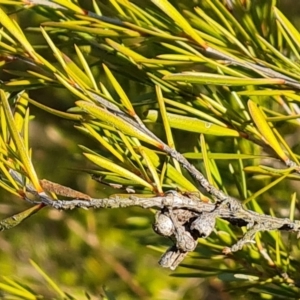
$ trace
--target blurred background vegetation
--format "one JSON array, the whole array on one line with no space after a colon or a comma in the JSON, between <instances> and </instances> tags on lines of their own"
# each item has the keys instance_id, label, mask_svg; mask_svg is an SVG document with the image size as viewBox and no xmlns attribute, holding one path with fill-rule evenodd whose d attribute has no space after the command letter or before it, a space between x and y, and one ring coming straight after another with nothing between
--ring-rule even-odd
<instances>
[{"instance_id":1,"label":"blurred background vegetation","mask_svg":"<svg viewBox=\"0 0 300 300\"><path fill-rule=\"evenodd\" d=\"M2 298L12 299L27 298L10 293L6 290L8 285L18 282L46 299L59 299L63 297L42 276L36 264L55 281L61 290L77 299L84 299L87 292L92 299L108 298L114 299L240 299L245 290L226 291L232 278L219 276L217 270L231 266L233 270L246 268L242 259L243 253L236 254L235 260L222 263L221 249L215 251L215 262L206 258L211 252L210 245L198 246L194 254L190 255L185 262L189 267L180 267L174 272L163 269L156 263L161 254L158 249L162 250L170 245L169 241L154 234L152 230L153 212L135 208L92 211L78 210L62 212L46 208L11 230L0 232L0 294ZM91 164L82 156L78 145L84 145L92 149L99 147L98 143L79 132L74 126L74 122L58 118L31 105L31 113L34 117L30 124L30 145L33 150L33 162L40 179L45 178L76 189L98 198L119 192L114 189L91 179L90 175L79 170L91 168ZM116 54L98 50L87 45L81 45L81 50L87 57L97 83L102 82L114 94L101 66L103 61L109 66L132 102L138 104L152 99L147 99L147 95L153 93L155 86L145 83L145 78L129 78L142 75L126 69L114 65ZM7 5L6 1L0 1L1 8L25 30L28 40L42 56L54 63L55 59L41 34L35 29L43 22L47 20L47 15L33 9L19 9L21 5ZM73 106L74 98L69 91L58 86L53 85L38 89L33 89L28 92L31 98L58 110L65 111ZM287 210L289 206L285 199L290 199L290 189L299 192L298 182L284 181L263 196L266 206L277 206ZM31 206L1 189L0 194L0 215L2 219ZM300 29L300 1L283 0L275 4L296 27ZM173 130L179 152L193 152L199 134ZM213 152L234 153L235 142L232 138L206 137ZM74 60L78 60L73 46L74 40L69 40L62 34L55 37L61 51ZM289 124L278 124L282 134L294 146L293 151L299 153L299 139L295 141L296 128ZM217 162L228 193L238 197L236 185L224 174L228 173L228 161ZM248 185L254 193L270 182L271 178L248 176ZM184 1L177 0L172 2L174 6L190 10L194 7L203 5L202 1ZM139 52L149 57L154 57L159 54L160 48L152 49L143 44ZM0 71L0 80L5 81L11 80L16 75L5 71L8 67L4 64ZM9 66L9 70L26 71L27 65L12 62ZM93 11L93 1L77 1L78 6ZM107 14L112 17L114 13L110 1L103 1L102 6L107 6ZM269 295L262 293L243 297L250 299L259 297L271 299L272 289ZM163 129L152 128L158 136L164 138ZM135 106L141 116L146 110L145 106ZM252 154L260 154L260 148L254 146ZM271 1L252 1L252 6ZM142 9L146 1L135 1ZM272 200L272 195L282 199L279 203ZM198 270L192 270L190 265L201 266ZM298 294L296 289L292 295ZM207 267L208 272L202 272Z\"/></svg>"}]
</instances>

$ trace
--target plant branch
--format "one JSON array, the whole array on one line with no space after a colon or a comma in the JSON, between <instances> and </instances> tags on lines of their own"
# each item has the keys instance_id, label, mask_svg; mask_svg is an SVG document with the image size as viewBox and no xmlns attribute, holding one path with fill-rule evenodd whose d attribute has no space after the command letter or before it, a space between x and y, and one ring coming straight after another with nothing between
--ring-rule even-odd
<instances>
[{"instance_id":1,"label":"plant branch","mask_svg":"<svg viewBox=\"0 0 300 300\"><path fill-rule=\"evenodd\" d=\"M27 191L39 197L39 201L33 201L26 197L27 201L41 204L60 210L69 210L77 208L89 209L110 208L123 208L137 206L146 209L153 208L158 210L153 228L156 233L173 239L174 245L170 247L162 257L159 263L164 267L175 269L188 253L192 251L196 248L198 238L205 238L209 236L214 229L216 218L220 218L226 220L235 226L241 227L246 226L248 230L238 242L230 247L225 247L222 253L227 254L240 250L246 244L251 243L255 243L254 238L256 233L261 231L282 230L290 231L300 233L300 222L290 220L286 218L279 218L257 213L243 208L239 201L231 197L221 203L210 203L204 202L195 197L191 198L185 195L172 191L163 196L145 198L131 195L126 198L116 196L100 199L91 198L90 200L81 199L63 200L54 200L44 192L40 193L33 192L31 185Z\"/></svg>"}]
</instances>

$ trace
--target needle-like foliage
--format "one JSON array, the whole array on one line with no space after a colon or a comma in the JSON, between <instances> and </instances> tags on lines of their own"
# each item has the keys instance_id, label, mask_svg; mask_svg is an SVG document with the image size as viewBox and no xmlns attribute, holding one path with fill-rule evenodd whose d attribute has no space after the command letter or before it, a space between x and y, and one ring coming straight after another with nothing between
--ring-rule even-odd
<instances>
[{"instance_id":1,"label":"needle-like foliage","mask_svg":"<svg viewBox=\"0 0 300 300\"><path fill-rule=\"evenodd\" d=\"M0 240L4 245L0 260L20 256L20 263L0 275L9 275L0 280L1 296L9 298L11 294L20 299L35 299L39 296L65 299L101 297L109 300L119 296L123 299L204 299L212 297L211 290L216 289L220 297L283 299L299 298L299 244L293 231L299 233L298 182L300 178L299 147L300 33L276 6L276 1L218 0L192 1L143 0L131 1L119 0L83 2L62 0L50 1L28 0L0 1L0 161L1 215L0 230L6 230ZM170 236L174 244L159 261L163 267L180 268L169 277L155 263L156 251L163 252L172 241L155 236L151 229L154 210L142 211L126 206L137 206L159 210L154 227L161 235ZM41 288L20 269L25 267L37 271L47 284ZM10 237L18 232L20 236L35 243L24 252L24 246ZM54 208L65 210L76 207L102 209L79 212L56 212ZM195 289L195 276L201 288ZM12 272L18 273L19 278L10 277ZM109 211L103 207L123 209ZM31 231L20 231L28 225Z\"/></svg>"}]
</instances>

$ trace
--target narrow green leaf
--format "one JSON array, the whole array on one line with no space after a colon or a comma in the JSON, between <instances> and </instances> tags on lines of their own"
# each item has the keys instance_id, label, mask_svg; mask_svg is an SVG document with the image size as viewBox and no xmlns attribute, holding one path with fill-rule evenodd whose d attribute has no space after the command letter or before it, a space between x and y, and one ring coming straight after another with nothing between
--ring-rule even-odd
<instances>
[{"instance_id":1,"label":"narrow green leaf","mask_svg":"<svg viewBox=\"0 0 300 300\"><path fill-rule=\"evenodd\" d=\"M175 148L175 145L171 129L167 115L165 104L165 103L162 92L160 86L157 85L155 86L157 98L160 110L160 115L161 113L163 123L168 145L172 148ZM181 168L179 163L174 158L173 161L175 167L180 174L181 172Z\"/></svg>"},{"instance_id":2,"label":"narrow green leaf","mask_svg":"<svg viewBox=\"0 0 300 300\"><path fill-rule=\"evenodd\" d=\"M248 154L234 153L214 153L208 152L210 153L207 153L208 158L211 159L215 160L218 159L222 160L226 160L233 159L231 160L240 159L258 159L267 158L267 156L259 155ZM187 152L182 154L187 158L190 159L203 159L203 153Z\"/></svg>"},{"instance_id":3,"label":"narrow green leaf","mask_svg":"<svg viewBox=\"0 0 300 300\"><path fill-rule=\"evenodd\" d=\"M300 34L299 32L285 16L281 13L279 9L274 6L273 9L274 13L276 17L284 28L285 28L288 33L293 41L297 44L298 49L300 49Z\"/></svg>"},{"instance_id":4,"label":"narrow green leaf","mask_svg":"<svg viewBox=\"0 0 300 300\"><path fill-rule=\"evenodd\" d=\"M179 102L164 98L164 102L183 111L184 112L188 112L188 113L198 117L201 119L206 120L211 123L225 127L227 125L226 124L218 119L219 118L214 117L207 113L197 108L192 107L191 105L180 103Z\"/></svg>"},{"instance_id":5,"label":"narrow green leaf","mask_svg":"<svg viewBox=\"0 0 300 300\"><path fill-rule=\"evenodd\" d=\"M224 127L200 120L196 118L189 117L170 113L167 113L168 120L171 127L182 130L186 130L192 132L200 133L218 136L232 136L239 137L239 133L235 130ZM157 111L149 110L147 115L147 119L153 122L157 122L158 115Z\"/></svg>"},{"instance_id":6,"label":"narrow green leaf","mask_svg":"<svg viewBox=\"0 0 300 300\"><path fill-rule=\"evenodd\" d=\"M252 173L262 175L266 175L274 177L274 178L279 177L280 177L285 174L288 174L287 178L292 180L296 180L298 181L300 180L300 176L296 174L289 173L294 170L295 170L295 168L281 169L276 169L265 166L248 166L244 168L244 171L247 173Z\"/></svg>"},{"instance_id":7,"label":"narrow green leaf","mask_svg":"<svg viewBox=\"0 0 300 300\"><path fill-rule=\"evenodd\" d=\"M0 91L1 99L1 103L4 109L4 110L6 117L8 126L13 140L15 144L17 150L20 156L20 158L23 164L27 174L35 188L38 192L41 192L42 190L41 186L40 186L38 178L36 174L30 158L26 148L20 135L16 127L8 101L5 94L2 89Z\"/></svg>"},{"instance_id":8,"label":"narrow green leaf","mask_svg":"<svg viewBox=\"0 0 300 300\"><path fill-rule=\"evenodd\" d=\"M289 215L290 220L294 220L295 216L296 207L297 195L295 191L291 196L290 211L290 217Z\"/></svg>"},{"instance_id":9,"label":"narrow green leaf","mask_svg":"<svg viewBox=\"0 0 300 300\"><path fill-rule=\"evenodd\" d=\"M143 141L153 145L159 148L161 147L161 143L156 140L138 128L138 127L127 122L107 110L85 101L76 101L76 105L80 107L85 111L97 118L111 125L126 134L130 136L135 137Z\"/></svg>"},{"instance_id":10,"label":"narrow green leaf","mask_svg":"<svg viewBox=\"0 0 300 300\"><path fill-rule=\"evenodd\" d=\"M82 8L71 2L66 0L55 0L55 4L56 3L76 13L83 14L85 15L86 13Z\"/></svg>"},{"instance_id":11,"label":"narrow green leaf","mask_svg":"<svg viewBox=\"0 0 300 300\"><path fill-rule=\"evenodd\" d=\"M5 148L8 143L8 127L5 115L5 113L4 109L2 105L0 105L0 128L1 132L0 139L0 149Z\"/></svg>"},{"instance_id":12,"label":"narrow green leaf","mask_svg":"<svg viewBox=\"0 0 300 300\"><path fill-rule=\"evenodd\" d=\"M25 291L11 285L6 284L4 283L0 283L0 290L7 293L11 295L11 294L17 296L22 298L20 299L35 300L37 299L35 295L30 293L29 291L25 290Z\"/></svg>"},{"instance_id":13,"label":"narrow green leaf","mask_svg":"<svg viewBox=\"0 0 300 300\"><path fill-rule=\"evenodd\" d=\"M229 32L231 31L227 30L221 25L218 22L211 18L209 16L206 12L202 10L198 7L195 8L196 13L200 16L203 21L207 23L209 27L213 29L215 32L219 32L222 37L224 36L225 38L237 47L239 47L241 51L245 53L247 56L252 57L248 50L235 36L234 32Z\"/></svg>"},{"instance_id":14,"label":"narrow green leaf","mask_svg":"<svg viewBox=\"0 0 300 300\"><path fill-rule=\"evenodd\" d=\"M55 75L59 82L63 84L69 91L81 99L92 102L92 98L90 98L83 93L77 88L72 85L69 80L57 74L55 74ZM81 89L82 90L83 90L82 86Z\"/></svg>"},{"instance_id":15,"label":"narrow green leaf","mask_svg":"<svg viewBox=\"0 0 300 300\"><path fill-rule=\"evenodd\" d=\"M277 23L278 30L282 35L285 41L287 42L288 46L291 50L293 54L297 59L298 60L300 60L300 57L299 52L297 48L297 45L294 44L294 40L291 39L287 32L279 21L277 19L276 25ZM280 46L279 49L282 49L287 46Z\"/></svg>"},{"instance_id":16,"label":"narrow green leaf","mask_svg":"<svg viewBox=\"0 0 300 300\"><path fill-rule=\"evenodd\" d=\"M122 162L124 162L124 158L121 153L118 152L112 144L108 142L105 138L96 131L90 124L86 123L82 123L82 124L95 139L100 142L102 146L103 146L109 151L117 158Z\"/></svg>"},{"instance_id":17,"label":"narrow green leaf","mask_svg":"<svg viewBox=\"0 0 300 300\"><path fill-rule=\"evenodd\" d=\"M139 37L140 35L139 33L129 29L125 30L122 30L122 32L119 32L116 30L101 28L94 28L90 26L81 26L64 22L53 22L49 21L47 22L43 22L42 24L43 26L52 27L57 27L67 29L71 31L75 31L79 33L87 33L92 35L96 35L104 37L114 37L118 38L122 35L127 35L133 37Z\"/></svg>"},{"instance_id":18,"label":"narrow green leaf","mask_svg":"<svg viewBox=\"0 0 300 300\"><path fill-rule=\"evenodd\" d=\"M183 38L178 36L174 36L170 34L168 34L168 32L159 31L155 31L150 29L152 27L147 27L144 23L143 26L138 26L135 24L130 23L128 22L124 22L124 25L131 28L131 29L136 31L137 32L141 35L146 34L148 34L155 37L163 39L172 40L177 40L186 41L187 39L183 37Z\"/></svg>"},{"instance_id":19,"label":"narrow green leaf","mask_svg":"<svg viewBox=\"0 0 300 300\"><path fill-rule=\"evenodd\" d=\"M32 265L46 281L49 285L58 295L61 299L63 299L67 298L67 296L59 287L50 277L50 276L47 275L34 261L30 259L30 262Z\"/></svg>"},{"instance_id":20,"label":"narrow green leaf","mask_svg":"<svg viewBox=\"0 0 300 300\"><path fill-rule=\"evenodd\" d=\"M157 58L159 58L158 62L161 61L165 60L169 61L173 61L174 63L179 62L193 62L191 63L197 62L199 63L207 61L201 57L193 56L189 54L162 54L157 56ZM145 60L147 60L146 58Z\"/></svg>"},{"instance_id":21,"label":"narrow green leaf","mask_svg":"<svg viewBox=\"0 0 300 300\"><path fill-rule=\"evenodd\" d=\"M114 163L109 161L105 158L103 158L100 156L87 153L83 153L88 159L100 167L115 173L127 179L129 179L143 186L148 188L152 191L153 190L153 186L140 177L118 165Z\"/></svg>"},{"instance_id":22,"label":"narrow green leaf","mask_svg":"<svg viewBox=\"0 0 300 300\"><path fill-rule=\"evenodd\" d=\"M276 238L275 242L276 242L275 246L276 256L276 266L281 267L282 267L282 263L280 251L279 241L280 239L280 231L278 231L274 234L276 234Z\"/></svg>"},{"instance_id":23,"label":"narrow green leaf","mask_svg":"<svg viewBox=\"0 0 300 300\"><path fill-rule=\"evenodd\" d=\"M101 11L96 1L97 0L92 0L93 7L96 14L100 16L102 15Z\"/></svg>"},{"instance_id":24,"label":"narrow green leaf","mask_svg":"<svg viewBox=\"0 0 300 300\"><path fill-rule=\"evenodd\" d=\"M213 177L212 177L210 164L207 151L205 140L205 138L203 134L201 134L200 137L200 142L201 150L203 157L203 161L206 174L207 180L208 178L209 183L213 185Z\"/></svg>"},{"instance_id":25,"label":"narrow green leaf","mask_svg":"<svg viewBox=\"0 0 300 300\"><path fill-rule=\"evenodd\" d=\"M34 58L35 56L35 52L32 46L28 41L24 35L22 31L16 23L11 18L7 16L4 11L0 8L0 21L5 28L9 31L12 36L16 38L28 53L29 54Z\"/></svg>"},{"instance_id":26,"label":"narrow green leaf","mask_svg":"<svg viewBox=\"0 0 300 300\"><path fill-rule=\"evenodd\" d=\"M112 73L108 68L107 66L103 64L103 67L105 72L109 79L109 80L114 88L118 94L122 103L126 108L132 116L135 115L134 109L129 99L119 83L118 82Z\"/></svg>"},{"instance_id":27,"label":"narrow green leaf","mask_svg":"<svg viewBox=\"0 0 300 300\"><path fill-rule=\"evenodd\" d=\"M17 183L13 178L7 169L4 165L1 157L0 165L0 169L1 171L5 177L10 183L14 189L14 194L17 194L19 197L19 195L16 191L20 190L19 189L19 187Z\"/></svg>"},{"instance_id":28,"label":"narrow green leaf","mask_svg":"<svg viewBox=\"0 0 300 300\"><path fill-rule=\"evenodd\" d=\"M273 55L283 61L287 66L292 68L296 70L295 71L299 72L300 69L297 64L296 64L290 59L284 55L267 41L263 38L261 36L257 36L257 37L266 47Z\"/></svg>"},{"instance_id":29,"label":"narrow green leaf","mask_svg":"<svg viewBox=\"0 0 300 300\"><path fill-rule=\"evenodd\" d=\"M141 175L147 182L151 182L151 180L148 173L145 169L144 165L141 160L140 157L139 149L141 146L139 140L132 138L127 137L127 136L120 131L118 131L118 133L122 140L124 144L125 145L121 148L125 150L124 151L126 154L128 150L132 156L132 158L128 159L129 154L125 155L127 156L127 163L128 161L131 166L132 171L137 173L141 173ZM119 144L118 147L122 147ZM138 166L135 165L136 162ZM133 143L134 145L131 144Z\"/></svg>"},{"instance_id":30,"label":"narrow green leaf","mask_svg":"<svg viewBox=\"0 0 300 300\"><path fill-rule=\"evenodd\" d=\"M287 166L291 166L291 163L295 162L296 163L298 167L297 168L297 172L299 172L299 161L296 155L292 150L286 141L274 126L273 131L273 132L278 141L287 152L287 156L289 156L289 160L286 162ZM290 161L293 160L293 162Z\"/></svg>"},{"instance_id":31,"label":"narrow green leaf","mask_svg":"<svg viewBox=\"0 0 300 300\"><path fill-rule=\"evenodd\" d=\"M44 207L43 204L38 204L33 207L19 213L0 221L0 231L7 230L13 228L18 225L26 219L37 212L42 208Z\"/></svg>"},{"instance_id":32,"label":"narrow green leaf","mask_svg":"<svg viewBox=\"0 0 300 300\"><path fill-rule=\"evenodd\" d=\"M66 69L65 69L69 77L73 79L73 81L77 84L86 88L90 88L93 86L92 83L89 78L68 56L63 53L61 54L66 64Z\"/></svg>"},{"instance_id":33,"label":"narrow green leaf","mask_svg":"<svg viewBox=\"0 0 300 300\"><path fill-rule=\"evenodd\" d=\"M25 97L26 100L30 103L39 108L49 113L57 116L61 118L75 121L79 121L82 120L82 116L81 115L77 115L73 113L68 113L57 110L50 107L42 104L26 96L26 98L24 95L21 97Z\"/></svg>"},{"instance_id":34,"label":"narrow green leaf","mask_svg":"<svg viewBox=\"0 0 300 300\"><path fill-rule=\"evenodd\" d=\"M250 100L249 99L248 104L249 111L254 122L259 131L262 135L266 141L273 149L282 160L285 161L289 160L289 159L278 142L263 113L260 108L256 105L256 103Z\"/></svg>"},{"instance_id":35,"label":"narrow green leaf","mask_svg":"<svg viewBox=\"0 0 300 300\"><path fill-rule=\"evenodd\" d=\"M242 78L230 76L216 74L196 72L183 72L185 73L171 74L167 75L162 78L165 80L172 81L176 81L200 84L213 85L237 86L254 85L273 85L277 84L281 85L287 83L282 79L260 78Z\"/></svg>"},{"instance_id":36,"label":"narrow green leaf","mask_svg":"<svg viewBox=\"0 0 300 300\"><path fill-rule=\"evenodd\" d=\"M147 60L147 58L129 48L130 47L125 47L125 46L114 41L108 38L107 37L106 41L108 44L109 45L117 51L131 58L135 61L143 60Z\"/></svg>"},{"instance_id":37,"label":"narrow green leaf","mask_svg":"<svg viewBox=\"0 0 300 300\"><path fill-rule=\"evenodd\" d=\"M256 192L245 200L244 199L243 204L245 204L252 200L253 199L257 198L257 197L276 185L286 178L289 174L284 174L286 175L281 176L264 187L258 191Z\"/></svg>"},{"instance_id":38,"label":"narrow green leaf","mask_svg":"<svg viewBox=\"0 0 300 300\"><path fill-rule=\"evenodd\" d=\"M0 181L0 187L7 191L9 193L16 196L17 197L21 197L19 193L15 191L17 190L14 188L13 188L1 180Z\"/></svg>"},{"instance_id":39,"label":"narrow green leaf","mask_svg":"<svg viewBox=\"0 0 300 300\"><path fill-rule=\"evenodd\" d=\"M40 78L26 78L28 79L23 79L10 81L6 83L6 86L11 87L22 87L26 88L31 87L36 85L38 86L43 85L45 84L45 80Z\"/></svg>"},{"instance_id":40,"label":"narrow green leaf","mask_svg":"<svg viewBox=\"0 0 300 300\"><path fill-rule=\"evenodd\" d=\"M236 281L248 281L252 282L254 281L258 283L260 278L257 276L250 275L241 273L240 274L236 273L234 274L226 272L224 272L220 274L219 273L218 278L221 280L226 282L227 281L231 281L229 282Z\"/></svg>"},{"instance_id":41,"label":"narrow green leaf","mask_svg":"<svg viewBox=\"0 0 300 300\"><path fill-rule=\"evenodd\" d=\"M21 96L23 95L20 94L15 102L14 109L14 121L16 128L17 131L20 132L22 131L24 123L24 120L26 112L28 105L28 101Z\"/></svg>"},{"instance_id":42,"label":"narrow green leaf","mask_svg":"<svg viewBox=\"0 0 300 300\"><path fill-rule=\"evenodd\" d=\"M200 36L197 32L198 31L194 30L184 17L173 7L171 3L166 0L150 0L157 6L177 24L184 32L195 40L198 44L204 48L208 47L207 46L205 42Z\"/></svg>"},{"instance_id":43,"label":"narrow green leaf","mask_svg":"<svg viewBox=\"0 0 300 300\"><path fill-rule=\"evenodd\" d=\"M59 62L61 66L65 69L66 68L66 64L59 49L57 48L55 44L47 33L45 29L42 26L41 28L41 32L46 40L48 44L52 50L55 57Z\"/></svg>"},{"instance_id":44,"label":"narrow green leaf","mask_svg":"<svg viewBox=\"0 0 300 300\"><path fill-rule=\"evenodd\" d=\"M157 171L152 161L148 155L147 154L148 151L146 151L145 152L144 147L140 146L139 149L139 151L145 161L146 164L148 169L150 172L154 181L155 185L156 188L158 193L162 194L163 192L163 191L162 187L160 183L160 179L158 175Z\"/></svg>"},{"instance_id":45,"label":"narrow green leaf","mask_svg":"<svg viewBox=\"0 0 300 300\"><path fill-rule=\"evenodd\" d=\"M99 90L97 84L90 68L89 65L86 60L80 49L77 45L75 45L75 49L78 57L91 83L92 83L92 87L93 87L95 91L99 92Z\"/></svg>"},{"instance_id":46,"label":"narrow green leaf","mask_svg":"<svg viewBox=\"0 0 300 300\"><path fill-rule=\"evenodd\" d=\"M24 297L26 299L36 299L36 296L30 292L30 290L25 288L20 284L18 282L14 281L9 278L5 276L3 276L4 281L8 283L12 288L14 287L17 289L14 291L19 291L21 297Z\"/></svg>"},{"instance_id":47,"label":"narrow green leaf","mask_svg":"<svg viewBox=\"0 0 300 300\"><path fill-rule=\"evenodd\" d=\"M201 194L197 188L197 187L192 184L189 180L175 169L172 165L168 163L167 166L166 174L168 178L170 178L177 186L178 184L179 189L184 192L197 192Z\"/></svg>"}]
</instances>

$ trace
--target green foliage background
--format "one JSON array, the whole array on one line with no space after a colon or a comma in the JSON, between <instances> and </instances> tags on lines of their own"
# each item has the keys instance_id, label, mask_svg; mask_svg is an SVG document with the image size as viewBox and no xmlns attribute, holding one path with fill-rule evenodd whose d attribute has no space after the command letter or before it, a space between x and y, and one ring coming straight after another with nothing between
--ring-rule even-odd
<instances>
[{"instance_id":1,"label":"green foliage background","mask_svg":"<svg viewBox=\"0 0 300 300\"><path fill-rule=\"evenodd\" d=\"M92 211L80 210L61 212L46 208L11 230L0 233L0 296L8 299L65 298L70 295L76 299L92 298L127 299L240 299L241 295L248 299L256 298L296 298L299 293L299 253L298 249L299 243L292 234L264 233L257 238L257 245L249 246L227 258L222 255L222 249L242 234L241 230L220 222L218 226L219 234L215 233L208 241L202 241L194 253L184 261L185 265L172 272L159 267L157 261L163 250L170 245L169 241L154 234L151 227L153 212L135 208ZM175 58L158 57L163 54L175 54L175 50L160 43L179 46L170 38L149 35L129 38L129 33L118 30L110 34L64 28L57 24L63 21L64 10L56 11L46 6L29 8L20 1L0 1L1 7L20 27L35 50L58 69L59 65L39 27L41 23L60 51L80 66L81 62L73 46L77 44L91 68L95 82L102 83L118 103L119 95L103 69L102 63L106 64L122 87L142 120L150 109L158 109L154 84L162 87L164 97L190 106L231 126L230 120L235 118L235 113L241 117L249 98L263 106L268 117L281 117L287 113L284 109L286 104L291 110L290 115L298 113L291 105L300 99L285 97L283 90L298 90L289 86L275 84L226 86L213 81L208 84L195 84L188 79L177 82L159 80L158 76L165 72L178 73L191 70L222 75L224 71L217 67L213 70L211 64L194 61L189 62ZM78 122L54 116L30 104L30 114L36 117L30 122L30 144L33 164L40 179L44 178L76 189L98 198L120 192L112 187L95 182L85 170L96 169L94 165L81 155L80 145L90 148L112 160L112 155L94 139L77 130ZM212 176L219 187L230 194L244 200L259 191L264 191L248 204L250 209L288 218L291 207L295 210L295 218L299 218L297 198L293 192L299 192L298 182L291 176L272 187L268 185L279 177L277 171L264 173L262 169L244 171L246 167L270 164L270 160L253 159L241 160L218 159L204 165L197 155L192 159L197 167L209 174L211 169ZM237 17L249 33L253 30L253 42L241 40L241 44L252 51L253 56L299 81L299 61L283 34L278 32L271 9L277 1L235 1ZM20 60L11 61L6 57L13 54L0 44L0 55L2 59L0 74L1 88L13 94L25 89L31 99L60 111L65 111L72 107L78 98L57 81L53 83L34 80L32 74L25 75L29 67ZM104 16L119 18L132 24L147 25L150 31L156 17L159 25L172 35L183 39L188 36L168 17L147 0L134 2L139 9L149 8L156 12L153 19L139 21L137 10L126 8L125 1L107 1L101 3L82 1L74 2L77 6L94 12L98 4ZM172 1L175 8L212 43L245 62L251 61L238 44L218 28L208 28L193 15L193 8L199 6L207 16L221 23L222 14L212 10L211 2L217 7L222 1ZM205 135L205 143L207 152L257 155L266 154L258 145L244 139ZM202 150L198 133L172 129L176 149L190 157ZM291 147L291 153L299 160L299 121L284 119L272 123ZM1 189L0 215L2 219L32 206ZM200 93L219 101L220 106L232 108L223 115L218 114L216 107L211 111L193 102ZM161 61L144 61L135 62L132 53L127 55L105 38L110 39L150 59L161 59ZM277 7L289 14L296 27L300 21L293 15L298 9L296 4L283 1ZM278 55L272 47L264 48L255 39L255 34L260 35L287 57L288 62ZM147 124L158 136L165 140L165 131L161 121ZM228 68L254 78L259 78L256 73L229 64ZM201 51L201 47L188 38L183 51ZM81 20L88 29L93 27L75 14L66 12L70 20ZM195 116L168 104L168 112ZM18 42L12 45L17 48L19 57L26 57L22 44ZM258 96L246 93L253 90L268 91ZM284 167L273 159L271 166L276 169ZM118 9L119 5L128 12L128 16L122 15ZM172 186L170 180L164 186L165 191ZM57 285L53 284L39 268L43 270ZM235 124L238 131L246 124ZM291 278L283 278L282 273L287 273ZM273 154L267 153L268 157L279 158ZM253 121L247 120L251 124L255 137ZM139 192L148 192L137 186ZM63 6L72 2L62 1ZM44 22L55 21L56 25ZM189 175L184 173L191 182Z\"/></svg>"}]
</instances>

